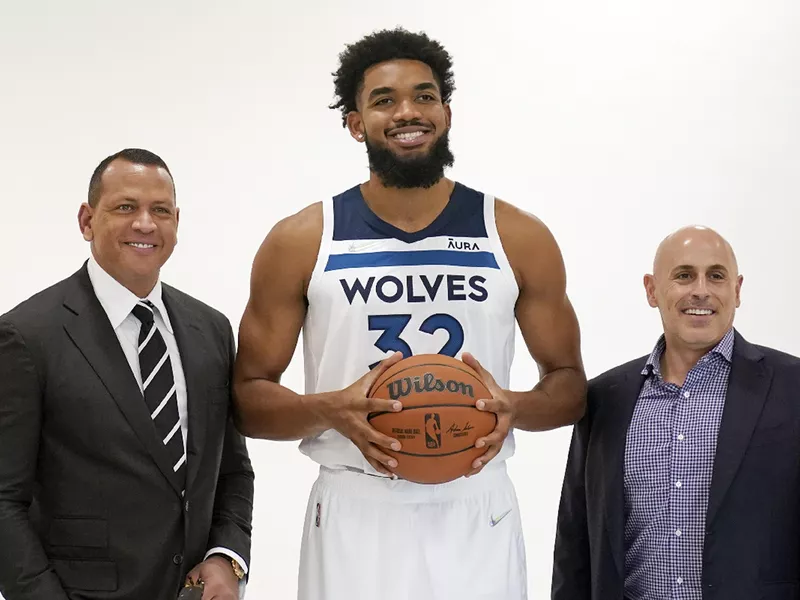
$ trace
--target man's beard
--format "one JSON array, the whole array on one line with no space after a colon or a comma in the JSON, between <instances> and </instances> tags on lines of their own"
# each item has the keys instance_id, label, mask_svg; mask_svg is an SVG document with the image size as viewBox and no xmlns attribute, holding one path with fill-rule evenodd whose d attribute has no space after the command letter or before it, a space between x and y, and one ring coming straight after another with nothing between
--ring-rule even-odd
<instances>
[{"instance_id":1,"label":"man's beard","mask_svg":"<svg viewBox=\"0 0 800 600\"><path fill-rule=\"evenodd\" d=\"M434 142L431 148L426 154L404 158L399 157L386 147L378 146L370 143L369 139L365 139L370 168L380 179L384 186L402 189L417 188L430 188L443 178L445 167L451 167L454 162L454 157L449 147L448 130L441 137Z\"/></svg>"}]
</instances>

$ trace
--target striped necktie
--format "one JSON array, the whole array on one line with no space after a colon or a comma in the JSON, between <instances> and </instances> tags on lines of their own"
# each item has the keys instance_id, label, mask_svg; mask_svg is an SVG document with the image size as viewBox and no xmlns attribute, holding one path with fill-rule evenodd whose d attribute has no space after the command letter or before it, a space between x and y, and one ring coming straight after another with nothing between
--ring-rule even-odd
<instances>
[{"instance_id":1,"label":"striped necktie","mask_svg":"<svg viewBox=\"0 0 800 600\"><path fill-rule=\"evenodd\" d=\"M139 301L131 312L141 323L138 346L138 351L144 398L157 432L166 448L174 471L179 479L181 486L185 486L186 458L179 416L176 389L171 362L166 344L154 321L154 305L148 301Z\"/></svg>"}]
</instances>

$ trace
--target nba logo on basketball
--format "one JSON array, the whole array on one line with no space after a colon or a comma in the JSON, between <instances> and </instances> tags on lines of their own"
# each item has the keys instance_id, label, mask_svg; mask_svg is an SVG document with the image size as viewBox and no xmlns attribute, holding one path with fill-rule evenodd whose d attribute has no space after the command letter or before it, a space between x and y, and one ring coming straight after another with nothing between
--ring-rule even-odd
<instances>
[{"instance_id":1,"label":"nba logo on basketball","mask_svg":"<svg viewBox=\"0 0 800 600\"><path fill-rule=\"evenodd\" d=\"M438 413L427 413L425 416L425 425L426 447L430 449L437 449L441 447L441 433L440 418Z\"/></svg>"}]
</instances>

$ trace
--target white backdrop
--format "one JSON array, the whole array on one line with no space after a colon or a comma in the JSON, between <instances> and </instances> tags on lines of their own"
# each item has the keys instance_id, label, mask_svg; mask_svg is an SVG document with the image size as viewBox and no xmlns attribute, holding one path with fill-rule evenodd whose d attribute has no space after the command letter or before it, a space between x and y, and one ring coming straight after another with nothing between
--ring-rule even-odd
<instances>
[{"instance_id":1,"label":"white backdrop","mask_svg":"<svg viewBox=\"0 0 800 600\"><path fill-rule=\"evenodd\" d=\"M278 219L367 178L365 152L341 128L338 114L326 108L333 98L332 76L342 46L373 30L398 25L427 32L443 42L455 58L452 146L457 160L450 176L519 205L543 219L556 235L565 256L571 295L582 326L584 360L589 376L649 351L661 329L657 313L647 306L641 282L658 241L674 228L694 222L714 226L734 244L745 280L737 326L750 340L800 354L800 321L796 314L797 201L800 189L800 8L798 0L548 1L518 2L495 0L470 8L464 0L387 3L321 0L286 2L218 2L0 0L0 206L2 210L0 313L77 269L88 254L75 220L93 168L103 157L126 146L144 147L161 154L174 172L182 214L178 248L162 274L166 281L226 312L236 329L247 298L250 263L265 234ZM302 519L315 468L291 443L249 442L257 477L250 599L290 599L294 596ZM532 600L548 596L557 503L570 431L565 429L545 434L520 434L518 454L509 463L523 510ZM511 381L516 390L534 385L536 371L520 339ZM300 347L283 383L302 391Z\"/></svg>"}]
</instances>

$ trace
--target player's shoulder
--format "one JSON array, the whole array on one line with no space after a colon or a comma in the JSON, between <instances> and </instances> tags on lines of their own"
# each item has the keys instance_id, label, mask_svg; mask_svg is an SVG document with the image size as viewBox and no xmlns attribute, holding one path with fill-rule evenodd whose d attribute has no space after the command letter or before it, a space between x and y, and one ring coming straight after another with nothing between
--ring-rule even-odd
<instances>
[{"instance_id":1,"label":"player's shoulder","mask_svg":"<svg viewBox=\"0 0 800 600\"><path fill-rule=\"evenodd\" d=\"M283 218L276 222L265 237L257 251L252 265L251 284L262 290L282 283L293 288L297 282L306 282L310 280L321 244L323 227L323 206L321 201L302 208L298 211Z\"/></svg>"},{"instance_id":2,"label":"player's shoulder","mask_svg":"<svg viewBox=\"0 0 800 600\"><path fill-rule=\"evenodd\" d=\"M492 195L486 194L460 181L455 181L455 187L468 195L488 199L494 202L494 219L497 230L504 247L509 244L522 244L527 246L541 242L549 243L553 238L548 228L540 218L509 201Z\"/></svg>"},{"instance_id":3,"label":"player's shoulder","mask_svg":"<svg viewBox=\"0 0 800 600\"><path fill-rule=\"evenodd\" d=\"M554 236L545 223L537 216L505 200L495 198L495 221L497 231L501 244L519 284L523 287L530 283L549 285L552 278L560 281L563 277L563 262L560 249Z\"/></svg>"},{"instance_id":4,"label":"player's shoulder","mask_svg":"<svg viewBox=\"0 0 800 600\"><path fill-rule=\"evenodd\" d=\"M552 236L547 226L540 218L533 214L508 201L495 197L495 218L501 238L505 237L514 239L521 238L521 241L535 242L541 239L549 240Z\"/></svg>"},{"instance_id":5,"label":"player's shoulder","mask_svg":"<svg viewBox=\"0 0 800 600\"><path fill-rule=\"evenodd\" d=\"M272 228L268 236L278 241L286 243L298 242L303 242L310 238L318 237L321 235L323 226L323 202L316 202L305 207L298 211L279 220Z\"/></svg>"},{"instance_id":6,"label":"player's shoulder","mask_svg":"<svg viewBox=\"0 0 800 600\"><path fill-rule=\"evenodd\" d=\"M315 202L277 221L269 232L265 240L271 246L280 246L282 251L301 252L307 251L316 254L320 246L325 224L326 215L325 202L331 202L333 207L338 205L340 210L344 207L349 208L353 204L352 200L358 197L359 191L359 186L352 187L332 197L328 200Z\"/></svg>"},{"instance_id":7,"label":"player's shoulder","mask_svg":"<svg viewBox=\"0 0 800 600\"><path fill-rule=\"evenodd\" d=\"M277 221L269 231L259 247L256 256L255 266L276 261L293 261L311 254L315 256L320 246L323 228L323 209L321 201L307 206L300 210Z\"/></svg>"}]
</instances>

